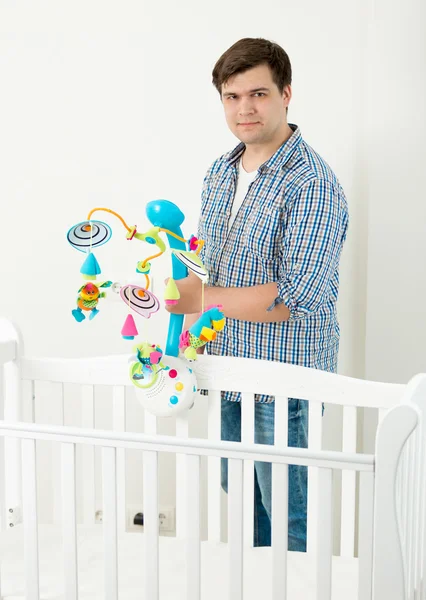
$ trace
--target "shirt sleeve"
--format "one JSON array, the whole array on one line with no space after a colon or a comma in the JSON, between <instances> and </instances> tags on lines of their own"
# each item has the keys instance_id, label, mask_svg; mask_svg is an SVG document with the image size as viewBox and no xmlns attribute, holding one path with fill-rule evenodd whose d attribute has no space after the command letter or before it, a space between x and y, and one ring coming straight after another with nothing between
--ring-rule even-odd
<instances>
[{"instance_id":1,"label":"shirt sleeve","mask_svg":"<svg viewBox=\"0 0 426 600\"><path fill-rule=\"evenodd\" d=\"M278 304L282 303L287 306L290 312L290 321L300 320L313 314L328 299L331 289L331 282L339 261L343 242L346 236L347 224L346 199L342 197L339 189L331 183L324 180L315 180L303 186L290 206L283 220L283 244L278 283L278 296L267 310L270 311Z\"/></svg>"}]
</instances>

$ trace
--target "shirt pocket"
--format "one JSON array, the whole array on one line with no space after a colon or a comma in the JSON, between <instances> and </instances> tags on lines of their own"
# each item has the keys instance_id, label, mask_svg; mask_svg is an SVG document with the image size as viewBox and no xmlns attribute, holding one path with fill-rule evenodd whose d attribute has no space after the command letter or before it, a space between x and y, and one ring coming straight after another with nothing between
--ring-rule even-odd
<instances>
[{"instance_id":1,"label":"shirt pocket","mask_svg":"<svg viewBox=\"0 0 426 600\"><path fill-rule=\"evenodd\" d=\"M223 244L224 238L224 223L225 217L219 211L211 210L203 219L200 224L199 232L202 239L211 250L212 247L219 248Z\"/></svg>"},{"instance_id":2,"label":"shirt pocket","mask_svg":"<svg viewBox=\"0 0 426 600\"><path fill-rule=\"evenodd\" d=\"M251 210L245 226L244 231L244 243L249 252L263 260L276 260L280 253L282 245L282 209L279 207L270 207L261 205Z\"/></svg>"}]
</instances>

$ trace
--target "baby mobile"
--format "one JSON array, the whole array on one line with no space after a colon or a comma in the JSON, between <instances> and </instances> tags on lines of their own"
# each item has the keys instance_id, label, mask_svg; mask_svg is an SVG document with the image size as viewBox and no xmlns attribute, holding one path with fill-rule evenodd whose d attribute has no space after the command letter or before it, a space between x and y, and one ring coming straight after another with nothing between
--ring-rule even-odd
<instances>
[{"instance_id":1,"label":"baby mobile","mask_svg":"<svg viewBox=\"0 0 426 600\"><path fill-rule=\"evenodd\" d=\"M165 234L171 251L172 263L172 275L169 279L164 294L164 303L168 305L177 303L180 297L176 281L187 276L188 270L196 274L202 282L202 304L199 319L187 330L182 332L184 315L170 314L165 353L159 345L144 341L135 345L130 362L130 379L135 386L138 399L145 408L157 416L171 416L192 406L197 392L196 375L187 363L197 359L197 349L216 338L216 332L221 331L226 323L221 305L204 307L204 286L208 280L207 271L199 255L204 242L193 236L185 240L180 227L184 220L184 215L174 203L166 200L155 200L147 204L146 213L152 227L144 233L137 231L137 226L129 226L119 214L107 208L95 208L90 211L86 220L70 228L67 234L68 241L75 249L87 254L80 270L83 279L72 314L78 323L95 318L99 311L100 300L106 296L106 290L118 285L109 280L96 280L102 271L93 251L111 240L112 230L106 222L92 219L94 212L102 211L113 215L119 219L126 230L126 239L130 241L136 239L157 247L158 252L136 263L136 272L145 276L145 287L127 283L119 288L119 294L129 310L121 331L122 338L133 341L139 333L131 311L147 319L160 310L160 302L150 289L150 274L152 261L165 253L168 247L160 235Z\"/></svg>"}]
</instances>

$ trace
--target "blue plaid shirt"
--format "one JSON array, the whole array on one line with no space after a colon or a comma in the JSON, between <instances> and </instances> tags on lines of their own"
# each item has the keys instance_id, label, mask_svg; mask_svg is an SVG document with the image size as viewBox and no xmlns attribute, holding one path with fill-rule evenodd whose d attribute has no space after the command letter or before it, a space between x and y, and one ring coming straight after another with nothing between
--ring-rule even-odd
<instances>
[{"instance_id":1,"label":"blue plaid shirt","mask_svg":"<svg viewBox=\"0 0 426 600\"><path fill-rule=\"evenodd\" d=\"M209 274L209 285L224 287L248 287L275 281L278 286L278 296L268 310L272 310L279 303L283 303L290 309L289 321L269 323L257 323L227 318L224 330L218 334L216 340L206 346L208 353L213 355L247 357L295 364L332 372L336 371L340 332L336 311L339 283L339 261L348 226L348 209L344 192L335 175L322 158L305 143L297 126L291 125L292 135L259 170L229 231L228 223L235 194L240 160L245 148L243 143L215 161L208 171L204 180L198 236L206 242L201 255ZM228 392L223 397L237 402L241 398L236 392ZM255 400L262 402L272 402L274 397L258 395Z\"/></svg>"}]
</instances>

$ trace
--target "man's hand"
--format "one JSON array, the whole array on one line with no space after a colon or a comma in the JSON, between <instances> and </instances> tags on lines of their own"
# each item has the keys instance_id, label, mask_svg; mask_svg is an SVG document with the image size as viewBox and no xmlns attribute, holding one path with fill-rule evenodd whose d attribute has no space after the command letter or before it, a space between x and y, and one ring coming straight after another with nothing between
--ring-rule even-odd
<instances>
[{"instance_id":1,"label":"man's hand","mask_svg":"<svg viewBox=\"0 0 426 600\"><path fill-rule=\"evenodd\" d=\"M189 271L189 274L186 278L175 280L177 286L181 297L175 305L166 305L166 310L171 313L176 314L192 314L201 312L202 308L202 282L196 275ZM165 282L167 285L168 279Z\"/></svg>"}]
</instances>

